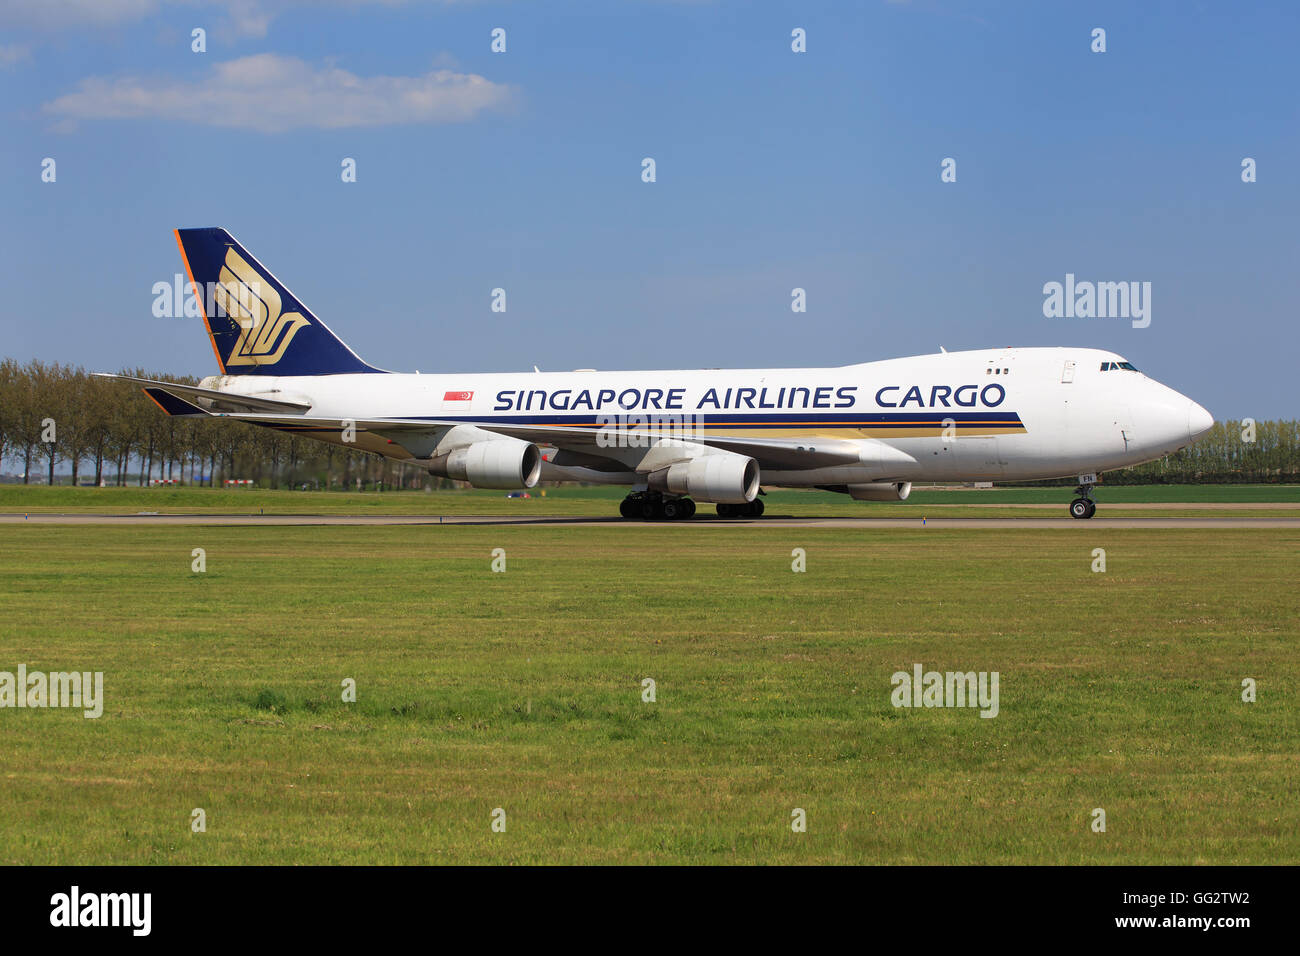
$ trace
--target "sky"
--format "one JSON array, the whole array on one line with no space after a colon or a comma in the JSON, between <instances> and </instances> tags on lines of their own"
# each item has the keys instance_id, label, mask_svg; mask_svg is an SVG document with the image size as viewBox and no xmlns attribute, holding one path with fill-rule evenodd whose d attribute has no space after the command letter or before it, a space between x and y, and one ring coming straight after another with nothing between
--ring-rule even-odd
<instances>
[{"instance_id":1,"label":"sky","mask_svg":"<svg viewBox=\"0 0 1300 956\"><path fill-rule=\"evenodd\" d=\"M96 372L141 366L161 373L207 375L218 371L200 320L154 316L154 285L181 272L174 227L224 226L368 363L401 372L825 366L968 348L1060 345L1111 349L1224 418L1297 418L1300 107L1300 5L1280 2L766 2L375 0L4 0L0 5L0 356L71 363ZM1075 281L1150 283L1150 321L1045 316L1045 283ZM806 313L791 311L793 288L805 289ZM491 311L494 288L506 290L506 312ZM193 29L205 30L206 51L193 52ZM355 160L356 182L343 182L343 160ZM644 158L655 160L655 182L643 182ZM944 159L955 160L955 182L942 181ZM794 29L804 30L806 52L792 51ZM1255 182L1243 182L1244 159L1254 159Z\"/></svg>"}]
</instances>

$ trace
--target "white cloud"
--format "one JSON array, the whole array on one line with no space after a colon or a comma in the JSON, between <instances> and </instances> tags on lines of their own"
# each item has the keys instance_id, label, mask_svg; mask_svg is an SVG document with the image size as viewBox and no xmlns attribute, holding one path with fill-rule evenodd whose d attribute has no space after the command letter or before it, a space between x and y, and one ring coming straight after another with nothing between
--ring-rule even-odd
<instances>
[{"instance_id":1,"label":"white cloud","mask_svg":"<svg viewBox=\"0 0 1300 956\"><path fill-rule=\"evenodd\" d=\"M96 27L140 18L153 12L159 7L159 0L6 0L0 7L0 22L49 29Z\"/></svg>"},{"instance_id":2,"label":"white cloud","mask_svg":"<svg viewBox=\"0 0 1300 956\"><path fill-rule=\"evenodd\" d=\"M164 7L181 7L193 11L196 17L205 17L215 10L238 36L264 37L273 17L296 8L308 9L324 0L3 0L0 4L0 24L49 30L93 28L139 20L155 13ZM358 8L373 6L399 6L421 2L448 5L470 0L329 0L335 7Z\"/></svg>"},{"instance_id":3,"label":"white cloud","mask_svg":"<svg viewBox=\"0 0 1300 956\"><path fill-rule=\"evenodd\" d=\"M227 4L227 16L236 35L252 37L266 37L271 17L265 6L257 0L231 0Z\"/></svg>"},{"instance_id":4,"label":"white cloud","mask_svg":"<svg viewBox=\"0 0 1300 956\"><path fill-rule=\"evenodd\" d=\"M12 45L0 45L0 69L10 69L21 63L31 60L31 53L28 47L21 45L14 44Z\"/></svg>"},{"instance_id":5,"label":"white cloud","mask_svg":"<svg viewBox=\"0 0 1300 956\"><path fill-rule=\"evenodd\" d=\"M186 121L212 126L278 132L305 127L331 129L406 124L459 122L469 120L484 111L508 106L514 89L479 76L443 69L416 76L361 76L333 67L317 68L299 59L271 54L259 54L217 64L201 81L176 81L163 78L93 77L83 80L76 90L43 105L46 112L62 121L152 118Z\"/></svg>"}]
</instances>

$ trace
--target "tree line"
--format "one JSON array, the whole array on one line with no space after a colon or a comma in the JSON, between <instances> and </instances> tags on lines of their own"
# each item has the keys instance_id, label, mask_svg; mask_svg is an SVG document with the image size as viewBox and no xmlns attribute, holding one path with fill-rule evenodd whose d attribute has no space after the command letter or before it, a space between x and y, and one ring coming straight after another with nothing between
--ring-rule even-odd
<instances>
[{"instance_id":1,"label":"tree line","mask_svg":"<svg viewBox=\"0 0 1300 956\"><path fill-rule=\"evenodd\" d=\"M6 358L0 362L0 459L20 464L25 484L41 475L51 484L57 481L56 469L70 470L73 485L90 477L94 484L143 485L154 479L177 480L189 484L213 484L228 479L251 480L264 487L355 487L359 479L365 487L449 487L457 484L359 449L330 444L229 419L168 417L133 384L96 377L79 367L34 361L23 364ZM1220 422L1201 441L1167 458L1105 475L1107 483L1300 482L1300 421ZM132 369L121 374L197 385L197 379Z\"/></svg>"},{"instance_id":2,"label":"tree line","mask_svg":"<svg viewBox=\"0 0 1300 956\"><path fill-rule=\"evenodd\" d=\"M32 360L24 365L7 358L0 361L0 459L19 466L24 484L35 482L59 483L61 474L73 484L144 485L153 480L170 480L196 485L220 485L225 479L250 480L263 487L358 487L420 487L434 482L426 471L350 447L334 445L229 419L166 416L135 384L97 377L78 367ZM198 385L198 379L136 369L122 370L121 375Z\"/></svg>"}]
</instances>

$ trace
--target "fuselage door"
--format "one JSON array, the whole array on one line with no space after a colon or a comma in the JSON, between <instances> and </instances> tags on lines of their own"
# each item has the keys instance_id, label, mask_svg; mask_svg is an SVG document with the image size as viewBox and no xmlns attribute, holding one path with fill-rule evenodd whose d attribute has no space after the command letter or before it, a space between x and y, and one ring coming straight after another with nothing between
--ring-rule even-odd
<instances>
[{"instance_id":1,"label":"fuselage door","mask_svg":"<svg viewBox=\"0 0 1300 956\"><path fill-rule=\"evenodd\" d=\"M1075 360L1066 360L1063 367L1061 379L1061 383L1073 383L1076 364Z\"/></svg>"}]
</instances>

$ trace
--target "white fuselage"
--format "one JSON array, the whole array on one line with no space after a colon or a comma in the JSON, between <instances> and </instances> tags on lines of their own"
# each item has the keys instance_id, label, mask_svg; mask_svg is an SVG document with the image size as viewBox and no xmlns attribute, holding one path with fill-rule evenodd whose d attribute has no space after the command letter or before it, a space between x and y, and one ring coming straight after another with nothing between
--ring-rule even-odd
<instances>
[{"instance_id":1,"label":"white fuselage","mask_svg":"<svg viewBox=\"0 0 1300 956\"><path fill-rule=\"evenodd\" d=\"M935 354L830 368L471 374L350 374L294 377L228 376L204 380L208 388L310 404L312 417L347 419L419 419L574 428L586 428L680 419L701 434L767 438L852 441L885 453L863 453L861 463L812 468L763 468L762 484L788 486L835 485L877 481L1022 480L1073 476L1129 466L1165 456L1191 443L1212 425L1212 417L1195 402L1139 372L1119 367L1122 357L1102 350L1066 348L1010 348ZM633 462L621 470L562 467L547 461L542 478L636 483L640 477ZM378 442L370 449L405 459L411 454Z\"/></svg>"}]
</instances>

